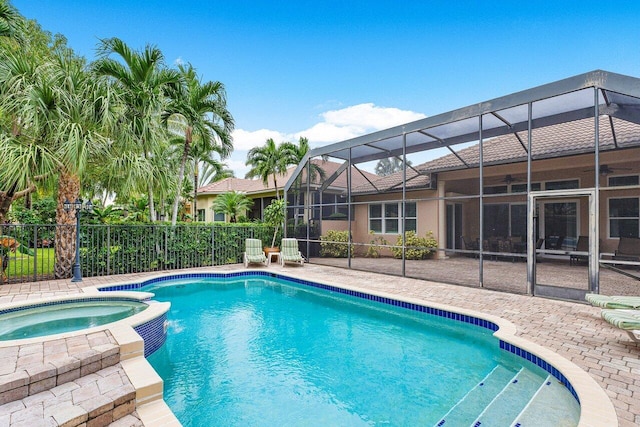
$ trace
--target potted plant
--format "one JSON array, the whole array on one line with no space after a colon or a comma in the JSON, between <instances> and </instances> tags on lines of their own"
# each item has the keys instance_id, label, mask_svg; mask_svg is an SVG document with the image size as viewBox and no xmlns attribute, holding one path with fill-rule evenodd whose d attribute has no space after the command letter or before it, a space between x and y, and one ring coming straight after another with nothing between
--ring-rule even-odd
<instances>
[{"instance_id":1,"label":"potted plant","mask_svg":"<svg viewBox=\"0 0 640 427\"><path fill-rule=\"evenodd\" d=\"M286 201L283 199L274 199L264 210L264 223L274 227L274 232L270 248L265 245L264 251L268 258L271 252L279 252L279 248L275 244L278 232L284 221L285 215Z\"/></svg>"}]
</instances>

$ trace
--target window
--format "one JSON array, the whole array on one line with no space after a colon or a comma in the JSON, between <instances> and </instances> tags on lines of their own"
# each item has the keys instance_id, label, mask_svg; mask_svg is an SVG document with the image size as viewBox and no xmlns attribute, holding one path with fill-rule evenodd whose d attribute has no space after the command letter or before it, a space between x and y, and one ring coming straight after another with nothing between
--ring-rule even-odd
<instances>
[{"instance_id":1,"label":"window","mask_svg":"<svg viewBox=\"0 0 640 427\"><path fill-rule=\"evenodd\" d=\"M639 184L639 175L631 175L629 176L621 176L609 177L608 180L609 186L630 186Z\"/></svg>"},{"instance_id":2,"label":"window","mask_svg":"<svg viewBox=\"0 0 640 427\"><path fill-rule=\"evenodd\" d=\"M400 221L402 217L401 213L402 207L402 202L396 202L392 203L374 204L369 205L369 229L376 233L400 234L401 230L401 225ZM415 202L406 202L405 231L417 231L417 208Z\"/></svg>"},{"instance_id":3,"label":"window","mask_svg":"<svg viewBox=\"0 0 640 427\"><path fill-rule=\"evenodd\" d=\"M525 183L523 184L512 184L511 187L511 193L526 193L527 189L527 184ZM541 189L541 185L538 181L538 183L531 183L531 191L540 191Z\"/></svg>"},{"instance_id":4,"label":"window","mask_svg":"<svg viewBox=\"0 0 640 427\"><path fill-rule=\"evenodd\" d=\"M504 194L508 192L508 188L507 185L502 185L498 186L487 186L483 188L483 192L485 195L498 194Z\"/></svg>"},{"instance_id":5,"label":"window","mask_svg":"<svg viewBox=\"0 0 640 427\"><path fill-rule=\"evenodd\" d=\"M226 220L225 214L223 213L214 212L214 221L217 222L225 222Z\"/></svg>"},{"instance_id":6,"label":"window","mask_svg":"<svg viewBox=\"0 0 640 427\"><path fill-rule=\"evenodd\" d=\"M342 194L322 193L321 208L322 206L322 219L339 220L347 220L349 211L348 208L347 199L346 195ZM314 197L314 204L320 204L320 197L318 193ZM320 206L314 207L314 214L320 211ZM352 206L351 214L353 218L354 211Z\"/></svg>"},{"instance_id":7,"label":"window","mask_svg":"<svg viewBox=\"0 0 640 427\"><path fill-rule=\"evenodd\" d=\"M505 203L503 204L484 204L484 226L483 230L484 238L495 237L520 236L526 238L527 228L527 204L511 204Z\"/></svg>"},{"instance_id":8,"label":"window","mask_svg":"<svg viewBox=\"0 0 640 427\"><path fill-rule=\"evenodd\" d=\"M204 222L205 220L205 209L198 209L197 212L197 221L200 222Z\"/></svg>"},{"instance_id":9,"label":"window","mask_svg":"<svg viewBox=\"0 0 640 427\"><path fill-rule=\"evenodd\" d=\"M640 199L636 198L611 198L609 201L609 231L610 237L640 237Z\"/></svg>"},{"instance_id":10,"label":"window","mask_svg":"<svg viewBox=\"0 0 640 427\"><path fill-rule=\"evenodd\" d=\"M574 189L579 188L579 180L566 180L562 181L551 181L545 183L545 189L548 190Z\"/></svg>"}]
</instances>

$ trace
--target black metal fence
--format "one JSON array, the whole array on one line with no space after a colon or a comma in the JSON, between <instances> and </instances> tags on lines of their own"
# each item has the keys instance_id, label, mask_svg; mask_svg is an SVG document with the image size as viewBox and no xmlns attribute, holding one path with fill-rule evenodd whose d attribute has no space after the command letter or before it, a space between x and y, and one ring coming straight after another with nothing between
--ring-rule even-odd
<instances>
[{"instance_id":1,"label":"black metal fence","mask_svg":"<svg viewBox=\"0 0 640 427\"><path fill-rule=\"evenodd\" d=\"M238 226L231 224L183 224L173 227L169 225L81 225L79 250L82 275L86 277L177 269L241 263L246 238L260 238L265 245L270 245L274 229L260 224ZM53 279L56 260L56 236L64 227L75 229L75 225L23 225L5 224L0 226L0 254L2 258L2 283L17 283ZM65 277L71 277L70 269Z\"/></svg>"}]
</instances>

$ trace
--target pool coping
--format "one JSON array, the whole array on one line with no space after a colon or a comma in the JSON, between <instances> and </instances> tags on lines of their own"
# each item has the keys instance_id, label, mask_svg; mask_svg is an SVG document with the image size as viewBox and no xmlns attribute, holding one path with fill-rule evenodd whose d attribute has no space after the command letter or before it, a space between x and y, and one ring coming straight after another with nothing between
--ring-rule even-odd
<instances>
[{"instance_id":1,"label":"pool coping","mask_svg":"<svg viewBox=\"0 0 640 427\"><path fill-rule=\"evenodd\" d=\"M359 296L367 295L382 299L380 302L415 310L415 307L429 307L436 310L435 315L480 326L494 330L494 336L499 339L501 348L534 363L564 383L580 404L580 416L578 426L607 427L618 427L617 414L610 398L592 377L577 365L553 351L516 335L517 327L512 322L497 316L455 306L435 302L424 299L408 297L376 290L371 290L351 285L333 283L329 281L301 279L283 272L276 272L249 268L222 272L212 271L200 271L192 273L166 273L148 276L138 281L124 281L85 289L91 292L110 292L140 288L158 282L183 278L216 277L221 278L253 276L279 277L297 283L314 286L317 284L330 290L347 291L342 293ZM481 325L463 318L456 318L456 314L460 316L467 316L472 319L480 319L495 325L496 329L486 325ZM567 380L568 385L557 376L558 373ZM402 303L415 306L413 308L404 306ZM543 365L548 363L549 367Z\"/></svg>"}]
</instances>

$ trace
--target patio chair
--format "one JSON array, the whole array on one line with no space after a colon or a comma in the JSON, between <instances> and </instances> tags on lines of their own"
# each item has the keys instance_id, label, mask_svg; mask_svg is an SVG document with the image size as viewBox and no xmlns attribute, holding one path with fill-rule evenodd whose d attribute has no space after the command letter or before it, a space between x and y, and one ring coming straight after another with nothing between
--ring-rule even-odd
<instances>
[{"instance_id":1,"label":"patio chair","mask_svg":"<svg viewBox=\"0 0 640 427\"><path fill-rule=\"evenodd\" d=\"M614 255L613 259L623 261L633 261L640 262L640 238L626 237L620 237L619 243Z\"/></svg>"},{"instance_id":2,"label":"patio chair","mask_svg":"<svg viewBox=\"0 0 640 427\"><path fill-rule=\"evenodd\" d=\"M603 319L614 326L627 332L633 341L640 342L640 310L627 310L605 309L600 313Z\"/></svg>"},{"instance_id":3,"label":"patio chair","mask_svg":"<svg viewBox=\"0 0 640 427\"><path fill-rule=\"evenodd\" d=\"M280 261L283 268L286 262L293 262L298 263L303 266L304 262L304 258L299 250L297 238L283 238L281 242L281 246Z\"/></svg>"},{"instance_id":4,"label":"patio chair","mask_svg":"<svg viewBox=\"0 0 640 427\"><path fill-rule=\"evenodd\" d=\"M479 249L479 244L477 240L474 240L466 236L461 236L462 242L463 242L464 250L471 251L478 251ZM469 253L464 256L470 257L474 257L474 258L478 256L477 254Z\"/></svg>"},{"instance_id":5,"label":"patio chair","mask_svg":"<svg viewBox=\"0 0 640 427\"><path fill-rule=\"evenodd\" d=\"M268 260L263 250L262 241L259 239L245 239L244 266L247 267L251 263L261 263L267 266L268 264Z\"/></svg>"},{"instance_id":6,"label":"patio chair","mask_svg":"<svg viewBox=\"0 0 640 427\"><path fill-rule=\"evenodd\" d=\"M585 295L585 299L594 306L606 309L640 309L640 296L610 296L590 293Z\"/></svg>"},{"instance_id":7,"label":"patio chair","mask_svg":"<svg viewBox=\"0 0 640 427\"><path fill-rule=\"evenodd\" d=\"M579 236L576 246L575 251L584 252L589 252L589 236ZM588 261L588 256L584 255L574 254L570 254L570 265L576 264L584 261Z\"/></svg>"}]
</instances>

